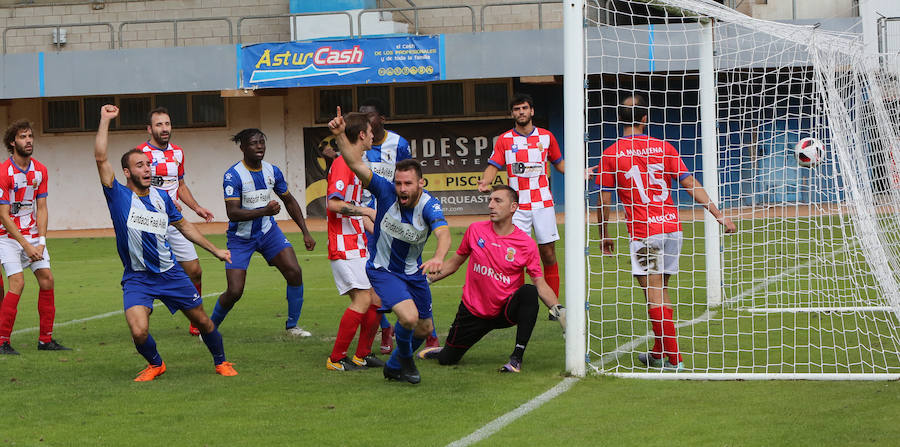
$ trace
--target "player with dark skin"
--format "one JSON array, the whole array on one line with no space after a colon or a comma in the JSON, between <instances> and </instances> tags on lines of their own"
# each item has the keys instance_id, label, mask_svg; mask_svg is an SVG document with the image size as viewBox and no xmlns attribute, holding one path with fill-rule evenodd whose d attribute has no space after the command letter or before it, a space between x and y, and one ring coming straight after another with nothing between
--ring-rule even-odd
<instances>
[{"instance_id":1,"label":"player with dark skin","mask_svg":"<svg viewBox=\"0 0 900 447\"><path fill-rule=\"evenodd\" d=\"M242 209L240 200L225 200L226 213L229 220L235 222L252 220L260 217L277 215L281 210L281 206L276 200L270 200L265 207L256 209ZM294 251L292 247L287 247L275 256L271 262L282 274L289 286L300 286L302 282L301 270ZM227 289L219 296L219 303L230 309L241 298L245 284L247 271L242 269L226 269ZM246 144L242 143L239 147L243 154L243 161L248 168L256 170L261 168L266 149L266 138L259 133L250 137ZM303 234L304 242L307 251L313 251L316 245L315 241L307 228L300 206L291 193L288 191L280 196L288 213L301 230Z\"/></svg>"}]
</instances>

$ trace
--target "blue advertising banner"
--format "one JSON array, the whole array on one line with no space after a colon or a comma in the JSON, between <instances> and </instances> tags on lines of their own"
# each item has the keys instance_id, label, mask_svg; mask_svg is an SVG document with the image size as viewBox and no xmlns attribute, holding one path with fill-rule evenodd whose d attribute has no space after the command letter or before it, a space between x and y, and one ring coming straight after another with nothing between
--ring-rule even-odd
<instances>
[{"instance_id":1,"label":"blue advertising banner","mask_svg":"<svg viewBox=\"0 0 900 447\"><path fill-rule=\"evenodd\" d=\"M239 62L241 77L241 88L252 88L343 85L374 83L417 82L433 81L442 79L443 67L442 36L409 36L403 37L349 39L335 41L268 43L255 44L241 48Z\"/></svg>"}]
</instances>

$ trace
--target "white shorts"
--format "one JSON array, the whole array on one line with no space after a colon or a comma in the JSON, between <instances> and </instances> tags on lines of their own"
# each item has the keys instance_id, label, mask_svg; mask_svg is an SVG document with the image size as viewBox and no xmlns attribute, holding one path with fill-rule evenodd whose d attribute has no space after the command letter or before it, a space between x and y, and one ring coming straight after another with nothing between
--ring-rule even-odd
<instances>
[{"instance_id":1,"label":"white shorts","mask_svg":"<svg viewBox=\"0 0 900 447\"><path fill-rule=\"evenodd\" d=\"M169 225L167 228L167 239L174 255L176 261L180 262L196 260L198 257L194 244L189 241L176 227Z\"/></svg>"},{"instance_id":2,"label":"white shorts","mask_svg":"<svg viewBox=\"0 0 900 447\"><path fill-rule=\"evenodd\" d=\"M25 267L30 267L32 271L44 268L50 269L49 253L45 245L43 253L43 259L33 262L26 256L23 248L16 240L6 237L0 239L0 259L7 277L22 272ZM32 246L37 246L39 239L35 238L33 239L28 239Z\"/></svg>"},{"instance_id":3,"label":"white shorts","mask_svg":"<svg viewBox=\"0 0 900 447\"><path fill-rule=\"evenodd\" d=\"M652 274L676 274L679 269L679 258L683 243L683 232L675 232L652 235L644 239L630 241L630 253L633 275L640 276Z\"/></svg>"},{"instance_id":4,"label":"white shorts","mask_svg":"<svg viewBox=\"0 0 900 447\"><path fill-rule=\"evenodd\" d=\"M553 207L546 207L534 210L528 210L516 209L511 222L526 233L530 235L533 227L537 244L544 244L554 242L560 239L556 222L555 211Z\"/></svg>"},{"instance_id":5,"label":"white shorts","mask_svg":"<svg viewBox=\"0 0 900 447\"><path fill-rule=\"evenodd\" d=\"M346 294L353 289L366 290L372 287L366 272L366 268L367 258L357 258L347 260L339 259L330 261L335 283L340 295Z\"/></svg>"}]
</instances>

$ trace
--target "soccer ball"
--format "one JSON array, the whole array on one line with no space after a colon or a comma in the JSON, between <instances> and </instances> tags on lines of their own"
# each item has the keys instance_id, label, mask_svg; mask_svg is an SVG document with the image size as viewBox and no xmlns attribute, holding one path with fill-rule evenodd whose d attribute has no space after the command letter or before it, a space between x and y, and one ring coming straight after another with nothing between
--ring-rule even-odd
<instances>
[{"instance_id":1,"label":"soccer ball","mask_svg":"<svg viewBox=\"0 0 900 447\"><path fill-rule=\"evenodd\" d=\"M807 137L800 140L795 147L795 156L800 166L811 168L816 166L824 160L825 156L825 146L821 140L811 137Z\"/></svg>"}]
</instances>

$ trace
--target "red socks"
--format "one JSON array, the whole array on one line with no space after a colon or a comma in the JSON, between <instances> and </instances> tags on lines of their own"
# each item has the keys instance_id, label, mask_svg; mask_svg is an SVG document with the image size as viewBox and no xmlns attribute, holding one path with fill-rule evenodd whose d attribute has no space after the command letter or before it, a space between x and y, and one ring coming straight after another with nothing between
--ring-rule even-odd
<instances>
[{"instance_id":1,"label":"red socks","mask_svg":"<svg viewBox=\"0 0 900 447\"><path fill-rule=\"evenodd\" d=\"M2 303L0 306L0 344L10 341L10 337L17 313L17 307L20 297L21 296L11 292L7 292Z\"/></svg>"},{"instance_id":2,"label":"red socks","mask_svg":"<svg viewBox=\"0 0 900 447\"><path fill-rule=\"evenodd\" d=\"M651 354L657 354L653 357L667 355L670 363L676 365L683 360L678 348L677 337L677 333L673 319L673 309L666 306L661 307L657 306L648 306L648 314L654 333L656 336L654 345L651 350Z\"/></svg>"},{"instance_id":3,"label":"red socks","mask_svg":"<svg viewBox=\"0 0 900 447\"><path fill-rule=\"evenodd\" d=\"M380 316L377 312L378 306L372 304L364 315L360 326L360 333L356 353L355 355L361 359L370 354L372 345L379 327Z\"/></svg>"},{"instance_id":4,"label":"red socks","mask_svg":"<svg viewBox=\"0 0 900 447\"><path fill-rule=\"evenodd\" d=\"M52 339L53 326L55 316L54 289L48 290L39 290L38 297L39 329L39 341L46 343L49 343Z\"/></svg>"},{"instance_id":5,"label":"red socks","mask_svg":"<svg viewBox=\"0 0 900 447\"><path fill-rule=\"evenodd\" d=\"M332 362L336 362L346 356L346 352L355 335L364 315L347 307L341 319L336 340L330 358Z\"/></svg>"},{"instance_id":6,"label":"red socks","mask_svg":"<svg viewBox=\"0 0 900 447\"><path fill-rule=\"evenodd\" d=\"M543 265L544 269L544 273L545 279L548 284L556 295L559 297L560 280L559 275L558 263L555 263L551 265Z\"/></svg>"}]
</instances>

